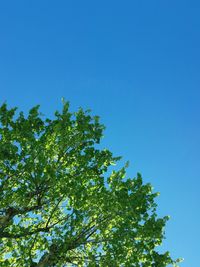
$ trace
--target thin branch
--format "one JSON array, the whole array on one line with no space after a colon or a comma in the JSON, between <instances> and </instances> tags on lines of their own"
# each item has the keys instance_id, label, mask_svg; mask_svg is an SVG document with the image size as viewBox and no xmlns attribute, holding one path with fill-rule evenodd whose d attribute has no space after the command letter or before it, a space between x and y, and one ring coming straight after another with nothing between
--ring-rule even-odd
<instances>
[{"instance_id":1,"label":"thin branch","mask_svg":"<svg viewBox=\"0 0 200 267\"><path fill-rule=\"evenodd\" d=\"M35 237L30 247L29 251L29 255L31 263L33 263L32 256L32 250L35 244L36 240L38 236L38 232L35 236Z\"/></svg>"},{"instance_id":2,"label":"thin branch","mask_svg":"<svg viewBox=\"0 0 200 267\"><path fill-rule=\"evenodd\" d=\"M26 229L25 228L24 232L18 234L14 234L4 231L0 233L0 238L11 238L15 239L20 238L31 235L41 232L49 232L50 228L50 226L48 227L40 227L35 229L31 231L29 231Z\"/></svg>"},{"instance_id":3,"label":"thin branch","mask_svg":"<svg viewBox=\"0 0 200 267\"><path fill-rule=\"evenodd\" d=\"M24 214L31 211L37 210L43 208L41 207L45 204L44 202L41 206L35 205L30 207L26 207L20 208L10 207L5 210L2 211L0 211L6 215L0 216L0 224L1 228L3 228L4 229L10 222L13 218L15 216L20 214Z\"/></svg>"},{"instance_id":4,"label":"thin branch","mask_svg":"<svg viewBox=\"0 0 200 267\"><path fill-rule=\"evenodd\" d=\"M33 230L26 229L25 228L23 232L16 234L9 233L8 231L2 231L0 234L0 238L14 238L12 239L20 238L31 235L41 232L49 232L50 230L51 229L58 224L63 221L68 219L71 215L72 214L69 214L65 216L65 217L58 220L54 223L48 226L47 225L44 227L39 227Z\"/></svg>"},{"instance_id":5,"label":"thin branch","mask_svg":"<svg viewBox=\"0 0 200 267\"><path fill-rule=\"evenodd\" d=\"M63 199L65 197L61 197L58 201L54 208L53 208L51 213L46 223L46 226L47 228L53 215L56 210Z\"/></svg>"}]
</instances>

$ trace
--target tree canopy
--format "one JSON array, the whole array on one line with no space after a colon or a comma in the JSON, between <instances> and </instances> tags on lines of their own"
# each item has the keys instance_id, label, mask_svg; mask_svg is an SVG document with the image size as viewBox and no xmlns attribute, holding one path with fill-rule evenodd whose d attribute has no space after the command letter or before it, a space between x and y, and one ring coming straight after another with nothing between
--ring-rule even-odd
<instances>
[{"instance_id":1,"label":"tree canopy","mask_svg":"<svg viewBox=\"0 0 200 267\"><path fill-rule=\"evenodd\" d=\"M62 111L56 111L53 119L46 118L39 111L39 106L33 107L26 116L15 108L9 109L5 103L0 108L0 266L31 267L97 266L124 267L162 267L170 265L176 266L176 261L171 259L169 252L160 253L157 247L161 245L164 237L164 226L169 217L157 218L155 198L158 194L153 192L151 184L144 184L140 173L134 178L126 177L126 166L117 170L111 166L116 164L120 157L116 157L107 149L101 149L99 145L105 127L99 121L99 116L90 116L90 111L79 110L73 113L69 112L69 103L64 101Z\"/></svg>"}]
</instances>

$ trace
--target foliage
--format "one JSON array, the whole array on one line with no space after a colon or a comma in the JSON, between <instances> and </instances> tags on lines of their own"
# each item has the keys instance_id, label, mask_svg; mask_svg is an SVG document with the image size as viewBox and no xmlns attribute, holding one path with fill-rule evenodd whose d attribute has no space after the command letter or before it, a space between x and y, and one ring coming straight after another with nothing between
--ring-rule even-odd
<instances>
[{"instance_id":1,"label":"foliage","mask_svg":"<svg viewBox=\"0 0 200 267\"><path fill-rule=\"evenodd\" d=\"M175 263L167 252L163 254L157 251L156 247L161 245L164 234L163 229L168 217L157 218L155 199L157 194L152 192L151 184L143 184L140 173L135 179L125 178L126 166L108 175L107 169L121 158L114 157L108 149L97 149L105 126L100 125L98 116L91 117L89 112L81 109L74 113L69 113L69 104L64 101L62 112L56 111L54 119L44 119L39 112L39 106L33 107L26 117L23 112L17 113L16 108L8 109L5 103L0 108L0 246L0 266L29 266L33 267L70 266L104 266L163 267Z\"/></svg>"}]
</instances>

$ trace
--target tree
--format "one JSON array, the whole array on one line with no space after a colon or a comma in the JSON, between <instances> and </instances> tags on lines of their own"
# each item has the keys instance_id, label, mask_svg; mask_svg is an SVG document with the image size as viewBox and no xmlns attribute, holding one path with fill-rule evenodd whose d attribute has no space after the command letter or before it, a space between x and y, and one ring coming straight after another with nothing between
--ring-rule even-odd
<instances>
[{"instance_id":1,"label":"tree","mask_svg":"<svg viewBox=\"0 0 200 267\"><path fill-rule=\"evenodd\" d=\"M140 173L133 179L125 177L127 165L120 169L107 172L109 167L115 164L120 158L114 157L109 150L98 147L104 128L100 123L97 116L91 117L90 112L80 109L74 113L69 113L69 103L64 102L62 112L56 111L54 119L46 119L39 113L39 106L33 107L26 117L23 112L17 113L15 108L9 109L5 103L0 108L0 246L0 266L58 267L71 266L105 266L162 267L172 264L176 265L176 261L172 260L168 252L160 254L155 248L161 244L164 237L164 227L168 217L158 218L156 214L156 205L154 200L158 193L152 193L152 185L143 183Z\"/></svg>"}]
</instances>

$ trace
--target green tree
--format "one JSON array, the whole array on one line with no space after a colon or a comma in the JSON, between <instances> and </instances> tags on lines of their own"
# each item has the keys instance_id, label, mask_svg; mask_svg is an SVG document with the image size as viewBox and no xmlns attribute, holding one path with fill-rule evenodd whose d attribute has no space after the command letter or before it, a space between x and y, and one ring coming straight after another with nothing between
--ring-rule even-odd
<instances>
[{"instance_id":1,"label":"green tree","mask_svg":"<svg viewBox=\"0 0 200 267\"><path fill-rule=\"evenodd\" d=\"M69 104L64 101L62 112L56 111L54 119L44 119L39 112L39 106L33 107L26 117L23 112L17 113L16 108L8 109L5 103L0 108L0 266L18 266L47 267L56 266L60 267L69 266L104 266L162 267L172 264L176 265L168 253L160 253L155 249L161 244L164 237L164 227L168 217L158 218L156 214L156 205L154 200L157 194L152 192L151 184L143 184L140 173L135 179L126 178L126 166L118 170L107 172L108 168L116 163L120 158L114 157L109 150L98 148L104 127L100 124L97 116L91 117L90 112L80 109L74 113L69 113Z\"/></svg>"}]
</instances>

